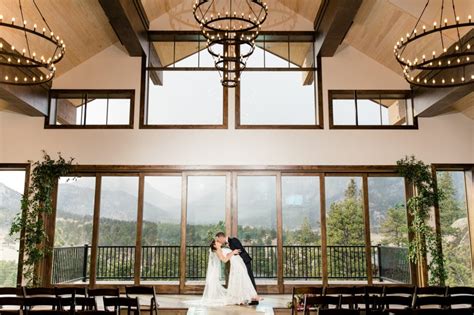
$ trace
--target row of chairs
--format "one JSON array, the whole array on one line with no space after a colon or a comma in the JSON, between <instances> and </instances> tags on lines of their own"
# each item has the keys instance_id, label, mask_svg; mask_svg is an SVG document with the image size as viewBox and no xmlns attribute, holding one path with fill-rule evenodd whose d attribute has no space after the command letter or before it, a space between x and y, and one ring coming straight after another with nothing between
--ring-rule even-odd
<instances>
[{"instance_id":1,"label":"row of chairs","mask_svg":"<svg viewBox=\"0 0 474 315\"><path fill-rule=\"evenodd\" d=\"M292 304L292 315L302 311L306 315L313 311L318 311L318 314L360 314L361 312L375 314L474 314L474 287L446 287L384 286L320 286L316 287L293 287Z\"/></svg>"},{"instance_id":2,"label":"row of chairs","mask_svg":"<svg viewBox=\"0 0 474 315\"><path fill-rule=\"evenodd\" d=\"M21 311L21 313L29 313L43 311L65 312L69 314L84 312L89 312L106 311L110 315L110 312L116 312L121 309L127 309L129 313L138 314L143 311L149 314L156 315L158 312L158 304L154 287L140 286L130 286L125 288L125 296L121 296L118 288L104 288L88 289L84 287L78 287L30 288L26 287L12 288L0 288L0 315L7 310Z\"/></svg>"}]
</instances>

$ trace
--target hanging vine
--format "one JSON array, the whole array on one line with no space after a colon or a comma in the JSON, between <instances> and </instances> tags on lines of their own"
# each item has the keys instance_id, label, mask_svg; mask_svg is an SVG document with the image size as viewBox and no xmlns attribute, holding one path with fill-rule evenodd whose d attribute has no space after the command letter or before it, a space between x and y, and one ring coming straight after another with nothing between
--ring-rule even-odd
<instances>
[{"instance_id":1,"label":"hanging vine","mask_svg":"<svg viewBox=\"0 0 474 315\"><path fill-rule=\"evenodd\" d=\"M28 286L37 286L41 284L36 271L39 264L51 250L45 244L47 240L47 235L45 229L45 218L52 213L53 205L52 201L53 193L59 177L67 175L71 171L72 167L73 158L66 160L59 152L57 160L52 159L50 155L43 151L43 159L32 163L32 171L30 181L30 185L22 199L21 207L22 211L16 215L12 223L10 231L10 235L20 235L20 241L24 243L23 262L23 273ZM20 233L24 230L24 234Z\"/></svg>"},{"instance_id":2,"label":"hanging vine","mask_svg":"<svg viewBox=\"0 0 474 315\"><path fill-rule=\"evenodd\" d=\"M409 212L412 217L412 223L410 229L413 235L413 239L409 242L409 251L408 258L413 263L424 263L429 257L429 262L427 263L429 274L429 285L444 285L447 275L444 266L444 259L441 249L441 241L440 237L428 222L430 217L430 210L436 205L442 197L442 192L436 189L435 182L430 167L417 159L413 156L409 157L407 156L397 162L398 173L402 176L406 178L409 184L413 185L415 191L413 196L407 200L407 207Z\"/></svg>"}]
</instances>

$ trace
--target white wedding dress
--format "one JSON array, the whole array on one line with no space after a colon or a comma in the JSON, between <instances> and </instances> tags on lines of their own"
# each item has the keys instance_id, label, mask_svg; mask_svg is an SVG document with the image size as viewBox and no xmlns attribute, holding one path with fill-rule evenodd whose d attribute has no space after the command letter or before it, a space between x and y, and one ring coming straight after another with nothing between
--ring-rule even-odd
<instances>
[{"instance_id":1,"label":"white wedding dress","mask_svg":"<svg viewBox=\"0 0 474 315\"><path fill-rule=\"evenodd\" d=\"M257 296L257 292L253 286L249 276L244 262L239 255L232 256L230 260L230 269L228 287L226 290L220 283L220 278L221 262L216 253L210 250L209 257L208 267L206 275L206 280L204 292L201 301L201 305L212 306L233 305L247 303ZM223 256L228 254L232 251L227 248L222 248Z\"/></svg>"}]
</instances>

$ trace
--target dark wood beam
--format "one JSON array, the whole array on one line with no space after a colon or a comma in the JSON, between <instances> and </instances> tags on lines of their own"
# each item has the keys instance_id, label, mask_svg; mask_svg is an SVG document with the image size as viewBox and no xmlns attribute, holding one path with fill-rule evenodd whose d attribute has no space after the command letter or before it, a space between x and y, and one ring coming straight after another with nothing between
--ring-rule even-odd
<instances>
[{"instance_id":1,"label":"dark wood beam","mask_svg":"<svg viewBox=\"0 0 474 315\"><path fill-rule=\"evenodd\" d=\"M149 45L148 35L149 23L146 13L140 0L98 0L108 18L110 23L122 45L123 45L131 57L146 57L149 65L155 67L160 67L161 65L158 55L153 45ZM159 71L153 71L151 78L154 84L162 84L162 73Z\"/></svg>"},{"instance_id":2,"label":"dark wood beam","mask_svg":"<svg viewBox=\"0 0 474 315\"><path fill-rule=\"evenodd\" d=\"M0 99L5 103L12 107L15 111L32 116L46 116L48 113L48 89L43 86L20 86L0 84Z\"/></svg>"},{"instance_id":3,"label":"dark wood beam","mask_svg":"<svg viewBox=\"0 0 474 315\"><path fill-rule=\"evenodd\" d=\"M323 57L332 57L348 32L353 22L353 20L363 0L339 0L335 1L323 0L314 23L314 28L317 33L317 36L315 44L315 55L320 55Z\"/></svg>"},{"instance_id":4,"label":"dark wood beam","mask_svg":"<svg viewBox=\"0 0 474 315\"><path fill-rule=\"evenodd\" d=\"M470 85L450 88L420 88L416 90L414 100L416 115L420 117L432 117L443 113L459 100L472 92L474 88L473 84L468 84Z\"/></svg>"}]
</instances>

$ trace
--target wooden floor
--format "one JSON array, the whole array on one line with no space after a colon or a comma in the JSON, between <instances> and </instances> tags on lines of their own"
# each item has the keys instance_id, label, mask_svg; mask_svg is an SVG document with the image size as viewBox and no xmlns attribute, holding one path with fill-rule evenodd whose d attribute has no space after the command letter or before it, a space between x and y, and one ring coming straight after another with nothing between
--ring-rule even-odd
<instances>
[{"instance_id":1,"label":"wooden floor","mask_svg":"<svg viewBox=\"0 0 474 315\"><path fill-rule=\"evenodd\" d=\"M160 305L159 310L160 314L193 315L218 315L223 314L228 315L253 314L270 315L289 314L289 310L287 308L287 304L292 297L288 295L261 295L265 299L257 306L237 306L209 307L199 306L200 295L159 295L158 298Z\"/></svg>"}]
</instances>

